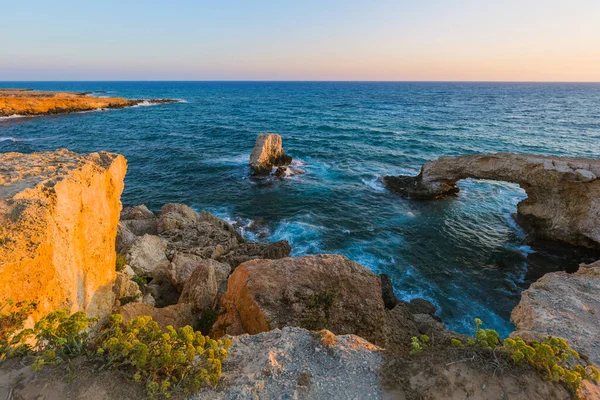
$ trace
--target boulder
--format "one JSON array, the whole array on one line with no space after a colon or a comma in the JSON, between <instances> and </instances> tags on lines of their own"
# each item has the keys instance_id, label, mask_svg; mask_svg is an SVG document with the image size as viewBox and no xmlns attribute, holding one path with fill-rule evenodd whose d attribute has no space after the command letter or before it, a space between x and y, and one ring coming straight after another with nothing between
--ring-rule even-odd
<instances>
[{"instance_id":1,"label":"boulder","mask_svg":"<svg viewBox=\"0 0 600 400\"><path fill-rule=\"evenodd\" d=\"M179 303L191 304L195 312L201 313L205 311L216 307L219 293L221 288L225 286L231 269L229 265L221 263L211 259L201 260L191 275L186 281L179 299Z\"/></svg>"},{"instance_id":2,"label":"boulder","mask_svg":"<svg viewBox=\"0 0 600 400\"><path fill-rule=\"evenodd\" d=\"M382 296L384 304L387 309L392 309L400 302L395 295L391 279L389 275L385 274L380 274L382 292Z\"/></svg>"},{"instance_id":3,"label":"boulder","mask_svg":"<svg viewBox=\"0 0 600 400\"><path fill-rule=\"evenodd\" d=\"M144 303L129 303L120 307L117 312L123 316L123 321L125 324L137 317L142 316L149 316L153 318L163 330L169 325L173 326L175 328L180 328L188 325L193 326L194 318L190 306L186 304L178 304L169 306L162 308L156 308Z\"/></svg>"},{"instance_id":4,"label":"boulder","mask_svg":"<svg viewBox=\"0 0 600 400\"><path fill-rule=\"evenodd\" d=\"M203 263L203 259L195 255L176 252L166 270L166 273L172 285L180 292L182 291L184 286L191 276L195 269Z\"/></svg>"},{"instance_id":5,"label":"boulder","mask_svg":"<svg viewBox=\"0 0 600 400\"><path fill-rule=\"evenodd\" d=\"M597 222L600 218L600 160L591 159L523 154L499 153L495 154L480 154L446 157L423 164L419 176L387 176L382 179L388 190L413 198L422 199L434 199L458 193L457 181L468 178L504 181L518 183L529 196L518 204L517 213L518 222L525 228L532 238L546 240L563 242L572 245L600 249L600 226Z\"/></svg>"},{"instance_id":6,"label":"boulder","mask_svg":"<svg viewBox=\"0 0 600 400\"><path fill-rule=\"evenodd\" d=\"M287 239L273 243L255 242L245 242L234 248L229 252L218 259L220 261L229 264L233 268L235 268L242 263L256 258L269 259L278 259L290 256L291 248Z\"/></svg>"},{"instance_id":7,"label":"boulder","mask_svg":"<svg viewBox=\"0 0 600 400\"><path fill-rule=\"evenodd\" d=\"M117 277L113 289L115 295L117 300L124 300L131 301L136 300L142 298L142 293L137 283L131 280L134 275L133 271L128 265L123 272L117 272Z\"/></svg>"},{"instance_id":8,"label":"boulder","mask_svg":"<svg viewBox=\"0 0 600 400\"><path fill-rule=\"evenodd\" d=\"M144 204L136 206L128 207L123 209L120 214L120 220L140 220L157 219L156 215L149 210Z\"/></svg>"},{"instance_id":9,"label":"boulder","mask_svg":"<svg viewBox=\"0 0 600 400\"><path fill-rule=\"evenodd\" d=\"M421 298L413 298L409 303L409 310L411 314L426 314L436 318L437 309L435 305L429 301L425 299Z\"/></svg>"},{"instance_id":10,"label":"boulder","mask_svg":"<svg viewBox=\"0 0 600 400\"><path fill-rule=\"evenodd\" d=\"M410 335L416 332L404 304L399 304L392 318L388 318L383 301L380 278L363 266L339 255L319 255L314 256L273 260L258 259L246 262L237 267L229 278L226 292L221 300L223 311L213 326L213 335L218 337L224 334L238 335L245 333L253 334L287 326L298 326L313 330L326 328L337 334L356 334L375 344L385 347L406 348L410 342ZM388 334L394 330L400 333L394 337L402 337L402 343L390 343L395 339ZM403 320L398 323L396 317Z\"/></svg>"},{"instance_id":11,"label":"boulder","mask_svg":"<svg viewBox=\"0 0 600 400\"><path fill-rule=\"evenodd\" d=\"M250 166L256 175L269 175L274 167L287 165L291 163L292 157L286 155L283 149L281 136L277 134L263 133L257 137L254 149L252 151L250 157Z\"/></svg>"},{"instance_id":12,"label":"boulder","mask_svg":"<svg viewBox=\"0 0 600 400\"><path fill-rule=\"evenodd\" d=\"M31 300L38 302L37 311L32 315L33 321L51 311L67 307L71 312L84 311L91 316L104 317L110 313L114 300L113 285L116 278L115 265L116 261L115 238L121 207L120 196L123 190L126 162L122 156L105 152L94 153L84 156L62 149L57 151L27 154L15 153L0 154L0 258L0 283L3 289L2 299L11 298L16 301Z\"/></svg>"},{"instance_id":13,"label":"boulder","mask_svg":"<svg viewBox=\"0 0 600 400\"><path fill-rule=\"evenodd\" d=\"M166 256L167 247L167 243L162 237L146 234L140 237L137 237L125 254L127 262L138 276L149 277L153 277L156 269L165 268L169 265L169 261Z\"/></svg>"},{"instance_id":14,"label":"boulder","mask_svg":"<svg viewBox=\"0 0 600 400\"><path fill-rule=\"evenodd\" d=\"M168 204L163 206L162 213L159 219L159 231L162 238L166 240L168 247L167 253L171 256L178 252L194 255L204 259L209 258L217 259L245 241L231 225L209 213L204 211L200 215L185 205L175 204Z\"/></svg>"},{"instance_id":15,"label":"boulder","mask_svg":"<svg viewBox=\"0 0 600 400\"><path fill-rule=\"evenodd\" d=\"M116 244L115 246L117 254L124 255L131 246L135 241L137 237L134 233L130 231L127 225L124 221L119 221L118 223L116 237Z\"/></svg>"},{"instance_id":16,"label":"boulder","mask_svg":"<svg viewBox=\"0 0 600 400\"><path fill-rule=\"evenodd\" d=\"M588 357L596 365L600 365L600 296L600 261L587 265L582 264L576 273L556 272L546 274L523 292L520 302L511 314L511 321L516 325L516 331L512 333L510 337L520 337L527 340L540 339L544 336L554 336L564 338L578 352Z\"/></svg>"}]
</instances>

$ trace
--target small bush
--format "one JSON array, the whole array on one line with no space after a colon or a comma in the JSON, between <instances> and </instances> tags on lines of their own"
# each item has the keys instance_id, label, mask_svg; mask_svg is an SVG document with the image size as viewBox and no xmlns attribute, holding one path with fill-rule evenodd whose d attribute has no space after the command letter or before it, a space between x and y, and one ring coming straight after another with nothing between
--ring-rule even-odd
<instances>
[{"instance_id":1,"label":"small bush","mask_svg":"<svg viewBox=\"0 0 600 400\"><path fill-rule=\"evenodd\" d=\"M416 336L411 338L411 347L410 354L413 355L418 354L425 350L429 348L429 342L430 338L426 335L421 335L420 337L416 337Z\"/></svg>"},{"instance_id":2,"label":"small bush","mask_svg":"<svg viewBox=\"0 0 600 400\"><path fill-rule=\"evenodd\" d=\"M475 334L474 338L468 340L467 345L472 346L484 347L491 350L499 346L500 346L499 334L495 330L487 329L482 329L481 326L483 323L481 319L475 317Z\"/></svg>"},{"instance_id":3,"label":"small bush","mask_svg":"<svg viewBox=\"0 0 600 400\"><path fill-rule=\"evenodd\" d=\"M204 383L215 387L221 375L221 363L227 356L227 349L231 344L229 340L213 340L188 326L176 330L169 325L164 333L153 319L147 316L137 317L124 326L122 316L117 314L112 316L109 323L100 336L98 353L108 360L108 366L124 372L134 380L145 382L147 392L150 397L158 396L169 397L172 391L177 390L186 395L197 391Z\"/></svg>"},{"instance_id":4,"label":"small bush","mask_svg":"<svg viewBox=\"0 0 600 400\"><path fill-rule=\"evenodd\" d=\"M148 278L143 276L134 275L131 279L133 281L137 283L141 291L142 290L143 291L145 286L148 282Z\"/></svg>"},{"instance_id":5,"label":"small bush","mask_svg":"<svg viewBox=\"0 0 600 400\"><path fill-rule=\"evenodd\" d=\"M25 322L31 313L36 310L37 306L36 302L27 301L23 301L15 303L12 299L7 299L3 302L0 302L0 362L11 357L25 354L29 350L30 346L25 343L29 331L23 331Z\"/></svg>"},{"instance_id":6,"label":"small bush","mask_svg":"<svg viewBox=\"0 0 600 400\"><path fill-rule=\"evenodd\" d=\"M456 348L463 347L463 344L459 339L453 338L451 340L451 345Z\"/></svg>"},{"instance_id":7,"label":"small bush","mask_svg":"<svg viewBox=\"0 0 600 400\"><path fill-rule=\"evenodd\" d=\"M123 271L125 268L127 262L125 257L117 254L116 259L116 271L119 272Z\"/></svg>"},{"instance_id":8,"label":"small bush","mask_svg":"<svg viewBox=\"0 0 600 400\"><path fill-rule=\"evenodd\" d=\"M597 368L591 365L584 366L576 361L581 359L579 355L575 350L571 349L566 341L562 338L548 337L544 337L542 341L533 341L528 343L519 338L514 339L508 338L504 340L504 349L510 354L511 358L517 365L526 362L539 371L544 378L551 381L563 383L568 387L575 392L579 389L582 380L588 379L596 382L600 381L600 373Z\"/></svg>"}]
</instances>

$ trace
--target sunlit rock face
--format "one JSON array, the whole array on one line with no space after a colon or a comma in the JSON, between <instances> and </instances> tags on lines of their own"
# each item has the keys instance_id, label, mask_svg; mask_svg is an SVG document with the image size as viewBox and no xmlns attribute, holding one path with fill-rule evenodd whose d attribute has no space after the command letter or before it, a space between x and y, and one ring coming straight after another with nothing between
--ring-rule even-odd
<instances>
[{"instance_id":1,"label":"sunlit rock face","mask_svg":"<svg viewBox=\"0 0 600 400\"><path fill-rule=\"evenodd\" d=\"M600 345L598 341L600 337L600 261L586 265L582 264L577 272L573 274L562 272L548 273L530 286L528 290L524 291L520 302L512 312L511 321L515 324L517 329L511 336L521 337L528 340L539 339L543 336L547 335L565 338L577 351L589 357L595 365L600 365Z\"/></svg>"},{"instance_id":2,"label":"sunlit rock face","mask_svg":"<svg viewBox=\"0 0 600 400\"><path fill-rule=\"evenodd\" d=\"M457 181L467 178L494 180L518 183L529 196L518 204L517 220L528 232L532 238L559 241L578 246L600 249L600 178L600 160L521 154L497 153L443 157L423 164L419 176L387 176L382 179L389 190L415 199L434 199L458 193Z\"/></svg>"},{"instance_id":3,"label":"sunlit rock face","mask_svg":"<svg viewBox=\"0 0 600 400\"><path fill-rule=\"evenodd\" d=\"M52 152L27 154L7 153L0 155L0 284L3 289L2 298L11 298L15 300L33 300L39 303L34 319L51 311L65 307L73 311L84 310L88 315L103 317L109 313L114 302L113 285L116 278L115 263L115 238L121 207L120 196L123 190L123 181L127 167L125 157L105 152L94 153L84 156L62 149Z\"/></svg>"},{"instance_id":4,"label":"sunlit rock face","mask_svg":"<svg viewBox=\"0 0 600 400\"><path fill-rule=\"evenodd\" d=\"M269 175L274 167L285 166L290 164L293 158L287 155L286 155L283 149L281 136L277 134L263 133L258 136L255 146L250 155L250 165L251 167L257 175ZM285 172L278 173L281 174L285 175Z\"/></svg>"},{"instance_id":5,"label":"sunlit rock face","mask_svg":"<svg viewBox=\"0 0 600 400\"><path fill-rule=\"evenodd\" d=\"M245 333L254 334L288 326L298 326L313 330L328 329L337 334L356 334L379 346L401 351L408 346L411 337L418 332L405 303L400 303L392 310L387 310L384 304L380 277L361 265L342 256L333 255L312 256L271 260L252 260L239 265L229 278L226 292L221 301L223 311L213 326L213 336L226 334L237 335Z\"/></svg>"}]
</instances>

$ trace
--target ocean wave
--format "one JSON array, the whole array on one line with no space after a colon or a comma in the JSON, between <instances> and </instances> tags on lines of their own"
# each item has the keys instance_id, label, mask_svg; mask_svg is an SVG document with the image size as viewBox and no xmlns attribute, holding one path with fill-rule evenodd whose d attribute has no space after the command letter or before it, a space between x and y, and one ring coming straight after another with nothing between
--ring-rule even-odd
<instances>
[{"instance_id":1,"label":"ocean wave","mask_svg":"<svg viewBox=\"0 0 600 400\"><path fill-rule=\"evenodd\" d=\"M26 115L12 114L14 115L4 116L0 116L0 121L5 120L15 119L20 118L26 118L31 116Z\"/></svg>"},{"instance_id":2,"label":"ocean wave","mask_svg":"<svg viewBox=\"0 0 600 400\"><path fill-rule=\"evenodd\" d=\"M153 103L147 100L145 100L135 105L131 106L131 108L142 107L153 106L157 104L158 103Z\"/></svg>"},{"instance_id":3,"label":"ocean wave","mask_svg":"<svg viewBox=\"0 0 600 400\"><path fill-rule=\"evenodd\" d=\"M377 192L386 192L386 189L382 181L380 176L375 176L374 178L368 179L362 178L361 181L366 185Z\"/></svg>"}]
</instances>

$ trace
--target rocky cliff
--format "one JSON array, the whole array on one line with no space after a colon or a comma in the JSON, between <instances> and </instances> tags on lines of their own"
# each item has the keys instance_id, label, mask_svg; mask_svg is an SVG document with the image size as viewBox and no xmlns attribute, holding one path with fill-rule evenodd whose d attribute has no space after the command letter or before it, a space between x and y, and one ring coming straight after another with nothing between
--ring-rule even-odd
<instances>
[{"instance_id":1,"label":"rocky cliff","mask_svg":"<svg viewBox=\"0 0 600 400\"><path fill-rule=\"evenodd\" d=\"M94 153L84 156L65 150L59 150L52 152L27 154L7 153L0 155L0 284L3 289L2 298L36 300L39 304L35 317L66 306L73 311L82 310L93 316L103 316L110 312L114 299L112 288L116 276L115 267L115 238L121 207L120 196L123 190L123 180L127 169L126 161L122 156L104 152Z\"/></svg>"},{"instance_id":2,"label":"rocky cliff","mask_svg":"<svg viewBox=\"0 0 600 400\"><path fill-rule=\"evenodd\" d=\"M600 261L587 265L581 265L577 273L556 272L547 274L531 285L522 295L521 301L513 311L511 318L518 329L510 335L520 337L530 340L539 339L546 335L561 337L566 339L577 351L586 356L596 365L600 365Z\"/></svg>"},{"instance_id":3,"label":"rocky cliff","mask_svg":"<svg viewBox=\"0 0 600 400\"><path fill-rule=\"evenodd\" d=\"M176 102L175 100L161 99L141 100L118 98L105 98L90 96L86 93L62 92L36 91L25 89L0 89L0 117L15 115L27 116L57 114L77 112L101 109L107 109L131 107L145 102L155 104Z\"/></svg>"},{"instance_id":4,"label":"rocky cliff","mask_svg":"<svg viewBox=\"0 0 600 400\"><path fill-rule=\"evenodd\" d=\"M423 199L433 199L458 193L457 181L467 178L494 180L518 183L525 191L528 197L518 204L518 220L534 238L559 241L578 246L600 249L600 226L597 222L600 218L600 160L521 154L499 153L443 157L423 164L419 176L386 176L383 180L389 190L412 198Z\"/></svg>"}]
</instances>

